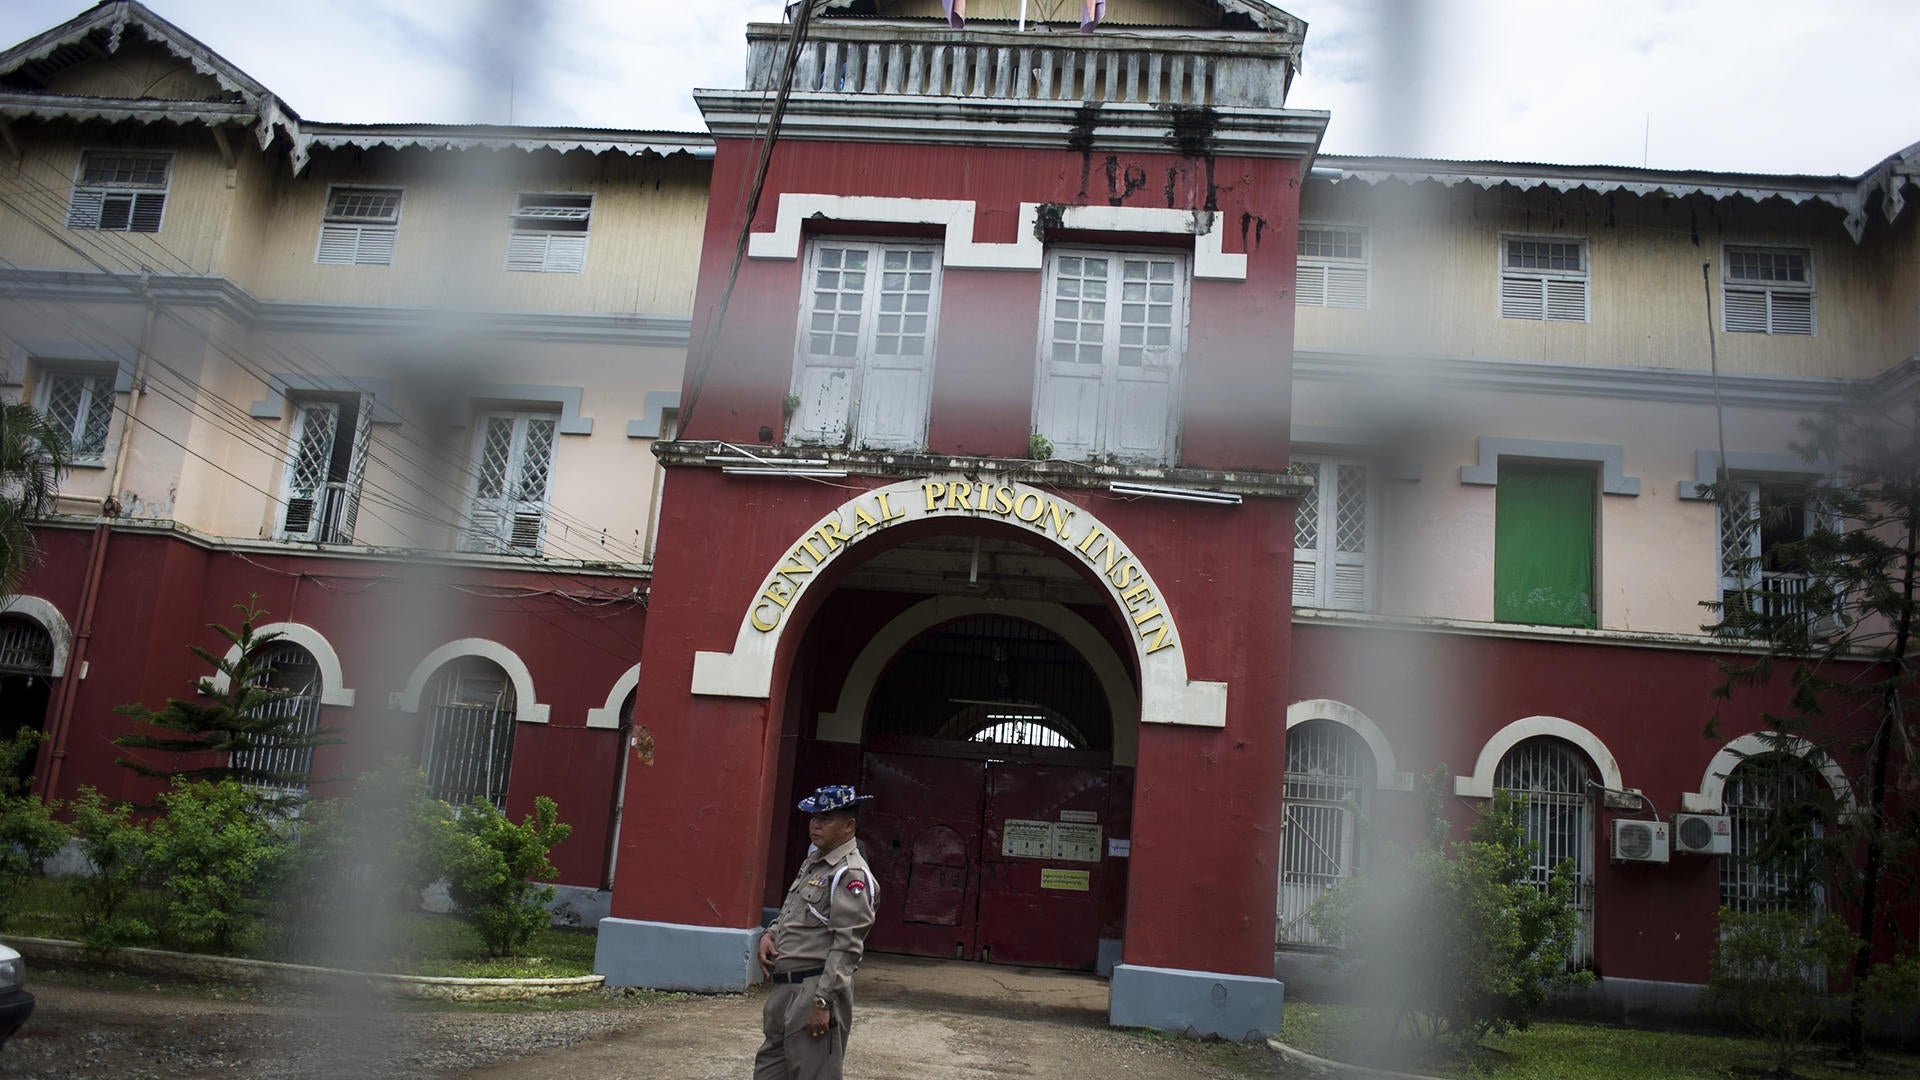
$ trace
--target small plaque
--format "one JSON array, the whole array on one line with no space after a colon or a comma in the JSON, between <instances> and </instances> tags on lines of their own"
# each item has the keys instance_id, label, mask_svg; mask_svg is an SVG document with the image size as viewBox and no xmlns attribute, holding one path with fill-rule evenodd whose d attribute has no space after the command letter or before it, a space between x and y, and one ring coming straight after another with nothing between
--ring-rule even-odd
<instances>
[{"instance_id":1,"label":"small plaque","mask_svg":"<svg viewBox=\"0 0 1920 1080\"><path fill-rule=\"evenodd\" d=\"M1097 824L1099 819L1097 812L1091 811L1062 810L1058 818L1062 822L1085 824Z\"/></svg>"},{"instance_id":2,"label":"small plaque","mask_svg":"<svg viewBox=\"0 0 1920 1080\"><path fill-rule=\"evenodd\" d=\"M1107 853L1109 857L1118 858L1130 858L1130 839L1120 838L1113 838L1108 840L1108 848Z\"/></svg>"},{"instance_id":3,"label":"small plaque","mask_svg":"<svg viewBox=\"0 0 1920 1080\"><path fill-rule=\"evenodd\" d=\"M1047 889L1087 892L1090 888L1090 876L1089 871L1043 868L1041 872L1041 888Z\"/></svg>"}]
</instances>

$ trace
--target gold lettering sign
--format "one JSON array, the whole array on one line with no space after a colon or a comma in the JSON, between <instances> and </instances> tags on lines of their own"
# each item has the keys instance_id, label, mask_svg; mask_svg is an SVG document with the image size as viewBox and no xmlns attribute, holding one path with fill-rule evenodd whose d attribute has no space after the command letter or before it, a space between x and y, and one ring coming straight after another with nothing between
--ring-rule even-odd
<instances>
[{"instance_id":1,"label":"gold lettering sign","mask_svg":"<svg viewBox=\"0 0 1920 1080\"><path fill-rule=\"evenodd\" d=\"M861 495L843 506L808 533L781 559L755 599L748 621L761 634L778 630L790 606L816 572L848 546L907 517L923 518L950 514L997 518L1033 529L1081 558L1104 581L1148 655L1175 646L1170 622L1143 569L1117 540L1078 512L1072 504L1043 492L1016 484L961 480L923 480L920 496L911 507L892 502L898 488Z\"/></svg>"}]
</instances>

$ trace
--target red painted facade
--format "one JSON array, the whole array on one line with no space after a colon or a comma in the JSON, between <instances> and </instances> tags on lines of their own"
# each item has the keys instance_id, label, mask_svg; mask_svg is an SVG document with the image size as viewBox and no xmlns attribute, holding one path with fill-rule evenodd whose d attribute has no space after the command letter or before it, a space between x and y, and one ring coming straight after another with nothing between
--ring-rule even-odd
<instances>
[{"instance_id":1,"label":"red painted facade","mask_svg":"<svg viewBox=\"0 0 1920 1080\"><path fill-rule=\"evenodd\" d=\"M128 530L113 533L105 559L85 673L70 683L75 696L54 798L69 799L87 785L111 798L150 804L160 785L116 764L112 739L139 726L112 709L136 701L158 709L168 697L191 697L193 682L211 673L186 647L193 643L222 654L226 644L207 624L238 625L234 606L253 594L271 622L299 622L321 633L338 655L346 685L357 692L354 706L321 706L321 724L340 729L347 742L315 750L315 777L352 777L394 754L419 758L422 717L389 706L426 654L448 640L479 637L500 643L520 658L531 674L538 703L549 706L548 723L517 723L506 810L516 818L530 812L535 795L551 795L575 832L553 853L561 883L594 887L603 884L615 776L621 751L616 730L586 728L587 710L602 707L620 675L634 663L647 614L637 602L592 607L554 594L624 590L626 580L572 578L545 572L484 569L434 570L392 561L216 550L168 533ZM56 605L76 633L81 630L79 609L92 531L48 527L39 531L46 559L20 590ZM46 775L52 747L45 747L38 775ZM56 686L47 719L58 709L61 690ZM338 787L319 782L313 793L324 796Z\"/></svg>"}]
</instances>

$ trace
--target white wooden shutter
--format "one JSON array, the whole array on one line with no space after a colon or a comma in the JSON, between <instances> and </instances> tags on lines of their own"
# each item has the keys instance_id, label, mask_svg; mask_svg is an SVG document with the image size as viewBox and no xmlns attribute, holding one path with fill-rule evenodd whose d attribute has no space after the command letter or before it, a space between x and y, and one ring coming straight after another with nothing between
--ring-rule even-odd
<instances>
[{"instance_id":1,"label":"white wooden shutter","mask_svg":"<svg viewBox=\"0 0 1920 1080\"><path fill-rule=\"evenodd\" d=\"M1329 568L1326 606L1353 610L1366 610L1371 603L1370 544L1372 505L1368 471L1366 465L1352 462L1333 462L1322 468L1331 489L1326 501L1327 517L1322 529L1326 551L1325 565Z\"/></svg>"},{"instance_id":2,"label":"white wooden shutter","mask_svg":"<svg viewBox=\"0 0 1920 1080\"><path fill-rule=\"evenodd\" d=\"M1503 276L1501 280L1500 303L1500 315L1504 318L1541 320L1545 317L1545 293L1543 280L1535 277Z\"/></svg>"},{"instance_id":3,"label":"white wooden shutter","mask_svg":"<svg viewBox=\"0 0 1920 1080\"><path fill-rule=\"evenodd\" d=\"M133 197L128 230L135 232L154 233L159 231L164 209L165 194L160 192L141 192Z\"/></svg>"},{"instance_id":4,"label":"white wooden shutter","mask_svg":"<svg viewBox=\"0 0 1920 1080\"><path fill-rule=\"evenodd\" d=\"M510 234L507 252L506 270L518 272L539 272L544 269L546 262L548 237L544 234L514 232Z\"/></svg>"},{"instance_id":5,"label":"white wooden shutter","mask_svg":"<svg viewBox=\"0 0 1920 1080\"><path fill-rule=\"evenodd\" d=\"M527 417L519 423L516 469L517 485L511 494L513 498L511 532L507 539L508 547L519 554L538 555L542 549L550 492L557 423L552 417Z\"/></svg>"},{"instance_id":6,"label":"white wooden shutter","mask_svg":"<svg viewBox=\"0 0 1920 1080\"><path fill-rule=\"evenodd\" d=\"M1177 403L1183 360L1186 312L1185 264L1175 257L1126 255L1115 259L1120 303L1108 305L1117 316L1115 331L1107 340L1119 342L1108 377L1111 381L1111 415L1104 450L1115 459L1161 465L1173 461L1177 429Z\"/></svg>"},{"instance_id":7,"label":"white wooden shutter","mask_svg":"<svg viewBox=\"0 0 1920 1080\"><path fill-rule=\"evenodd\" d=\"M1331 265L1326 268L1325 303L1328 308L1366 309L1370 304L1370 269L1361 265Z\"/></svg>"},{"instance_id":8,"label":"white wooden shutter","mask_svg":"<svg viewBox=\"0 0 1920 1080\"><path fill-rule=\"evenodd\" d=\"M1768 331L1775 334L1811 335L1814 331L1813 322L1813 296L1808 292L1774 291L1770 295L1770 305Z\"/></svg>"},{"instance_id":9,"label":"white wooden shutter","mask_svg":"<svg viewBox=\"0 0 1920 1080\"><path fill-rule=\"evenodd\" d=\"M854 407L858 445L873 449L916 450L925 444L929 413L939 289L938 253L929 248L881 246L876 251L880 271L870 281L873 310L868 315L871 331L863 336Z\"/></svg>"},{"instance_id":10,"label":"white wooden shutter","mask_svg":"<svg viewBox=\"0 0 1920 1080\"><path fill-rule=\"evenodd\" d=\"M864 246L820 243L814 246L808 277L810 288L800 331L794 391L800 402L789 420L789 441L828 445L844 445L848 440L855 382L864 333L871 251Z\"/></svg>"},{"instance_id":11,"label":"white wooden shutter","mask_svg":"<svg viewBox=\"0 0 1920 1080\"><path fill-rule=\"evenodd\" d=\"M1315 482L1315 490L1299 501L1296 510L1292 597L1295 606L1322 607L1320 584L1322 564L1320 536L1323 516L1320 511L1325 492L1325 468L1323 463L1295 457L1294 463L1308 469Z\"/></svg>"},{"instance_id":12,"label":"white wooden shutter","mask_svg":"<svg viewBox=\"0 0 1920 1080\"><path fill-rule=\"evenodd\" d=\"M498 414L484 417L476 437L476 459L462 544L465 550L538 555L542 549L551 485L556 421L552 416Z\"/></svg>"},{"instance_id":13,"label":"white wooden shutter","mask_svg":"<svg viewBox=\"0 0 1920 1080\"><path fill-rule=\"evenodd\" d=\"M101 191L75 189L71 194L66 220L66 227L70 229L99 229L104 198Z\"/></svg>"},{"instance_id":14,"label":"white wooden shutter","mask_svg":"<svg viewBox=\"0 0 1920 1080\"><path fill-rule=\"evenodd\" d=\"M1041 335L1040 385L1036 400L1035 431L1049 440L1057 457L1083 460L1097 452L1102 442L1103 388L1110 320L1109 257L1062 253L1051 260L1043 319L1049 330Z\"/></svg>"},{"instance_id":15,"label":"white wooden shutter","mask_svg":"<svg viewBox=\"0 0 1920 1080\"><path fill-rule=\"evenodd\" d=\"M1724 291L1723 306L1724 329L1728 332L1766 333L1768 328L1768 303L1767 294L1764 290L1728 289Z\"/></svg>"},{"instance_id":16,"label":"white wooden shutter","mask_svg":"<svg viewBox=\"0 0 1920 1080\"><path fill-rule=\"evenodd\" d=\"M323 224L315 262L330 265L388 266L392 264L397 238L397 228L389 226L376 226L337 224Z\"/></svg>"},{"instance_id":17,"label":"white wooden shutter","mask_svg":"<svg viewBox=\"0 0 1920 1080\"><path fill-rule=\"evenodd\" d=\"M1586 279L1559 279L1549 278L1544 281L1545 297L1545 317L1547 321L1585 322L1588 316L1588 292Z\"/></svg>"},{"instance_id":18,"label":"white wooden shutter","mask_svg":"<svg viewBox=\"0 0 1920 1080\"><path fill-rule=\"evenodd\" d=\"M1743 576L1737 561L1743 558L1756 559L1761 555L1761 530L1757 512L1760 485L1752 480L1725 484L1731 491L1729 498L1719 503L1719 567L1721 600L1724 606L1720 614L1722 622L1737 623L1742 613L1743 595L1758 579L1758 569L1750 565Z\"/></svg>"},{"instance_id":19,"label":"white wooden shutter","mask_svg":"<svg viewBox=\"0 0 1920 1080\"><path fill-rule=\"evenodd\" d=\"M1326 306L1328 291L1328 269L1325 265L1302 264L1297 267L1296 278L1296 303L1305 306Z\"/></svg>"},{"instance_id":20,"label":"white wooden shutter","mask_svg":"<svg viewBox=\"0 0 1920 1080\"><path fill-rule=\"evenodd\" d=\"M588 240L586 235L552 235L547 238L547 247L543 268L546 273L580 273L584 271Z\"/></svg>"},{"instance_id":21,"label":"white wooden shutter","mask_svg":"<svg viewBox=\"0 0 1920 1080\"><path fill-rule=\"evenodd\" d=\"M352 447L343 494L343 502L337 518L337 536L328 539L341 543L353 543L357 528L357 515L362 493L372 430L374 399L371 393L361 393L356 406Z\"/></svg>"},{"instance_id":22,"label":"white wooden shutter","mask_svg":"<svg viewBox=\"0 0 1920 1080\"><path fill-rule=\"evenodd\" d=\"M300 403L295 410L283 478L281 517L277 533L281 539L313 541L319 538L323 522L323 507L338 421L339 407L334 401Z\"/></svg>"},{"instance_id":23,"label":"white wooden shutter","mask_svg":"<svg viewBox=\"0 0 1920 1080\"><path fill-rule=\"evenodd\" d=\"M475 459L469 511L464 524L463 548L470 551L493 552L504 548L503 537L510 514L507 497L511 481L516 422L512 415L493 415L482 418L476 437Z\"/></svg>"}]
</instances>

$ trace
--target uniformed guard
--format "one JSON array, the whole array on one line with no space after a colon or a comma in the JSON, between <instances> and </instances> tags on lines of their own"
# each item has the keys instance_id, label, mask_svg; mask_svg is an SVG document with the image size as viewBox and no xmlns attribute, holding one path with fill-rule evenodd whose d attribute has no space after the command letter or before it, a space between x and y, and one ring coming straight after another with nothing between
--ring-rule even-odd
<instances>
[{"instance_id":1,"label":"uniformed guard","mask_svg":"<svg viewBox=\"0 0 1920 1080\"><path fill-rule=\"evenodd\" d=\"M809 816L810 847L775 919L759 940L759 960L772 985L763 1013L764 1041L755 1059L754 1080L840 1080L852 1015L852 979L863 953L865 938L875 920L877 889L855 839L859 803L872 797L859 795L852 786L824 786L797 804Z\"/></svg>"}]
</instances>

